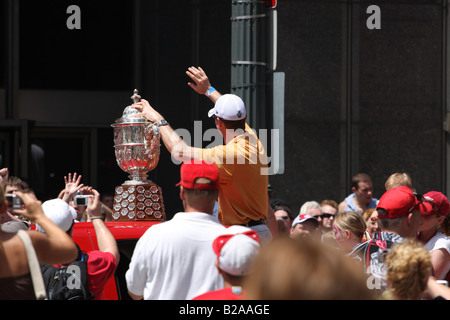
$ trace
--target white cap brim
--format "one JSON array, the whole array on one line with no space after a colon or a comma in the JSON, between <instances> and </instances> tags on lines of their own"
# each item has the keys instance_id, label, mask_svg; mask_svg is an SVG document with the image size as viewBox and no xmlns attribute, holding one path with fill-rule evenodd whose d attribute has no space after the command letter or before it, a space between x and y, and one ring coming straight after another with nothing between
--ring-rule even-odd
<instances>
[{"instance_id":1,"label":"white cap brim","mask_svg":"<svg viewBox=\"0 0 450 320\"><path fill-rule=\"evenodd\" d=\"M215 115L215 110L216 112L215 108L211 108L213 109L210 109L208 113L208 117L213 117L211 116Z\"/></svg>"}]
</instances>

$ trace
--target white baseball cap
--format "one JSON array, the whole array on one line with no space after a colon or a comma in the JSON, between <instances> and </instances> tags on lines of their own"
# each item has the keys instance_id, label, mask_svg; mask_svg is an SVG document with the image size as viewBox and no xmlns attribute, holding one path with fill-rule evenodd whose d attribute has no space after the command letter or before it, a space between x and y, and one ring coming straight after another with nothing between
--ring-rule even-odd
<instances>
[{"instance_id":1,"label":"white baseball cap","mask_svg":"<svg viewBox=\"0 0 450 320\"><path fill-rule=\"evenodd\" d=\"M229 274L237 276L240 276L248 274L250 267L260 248L260 240L258 235L254 230L241 226L232 226L227 229L226 233L216 238L213 243L213 249L217 256L218 265L220 269Z\"/></svg>"},{"instance_id":2,"label":"white baseball cap","mask_svg":"<svg viewBox=\"0 0 450 320\"><path fill-rule=\"evenodd\" d=\"M64 231L66 232L69 230L77 216L75 209L68 204L68 203L61 199L53 199L51 200L45 201L42 205L43 210L46 216L54 223L58 226ZM35 229L40 232L45 233L42 227L37 224Z\"/></svg>"},{"instance_id":3,"label":"white baseball cap","mask_svg":"<svg viewBox=\"0 0 450 320\"><path fill-rule=\"evenodd\" d=\"M292 224L292 227L299 223L302 223L309 220L313 221L316 226L316 228L319 224L319 222L316 217L312 216L308 214L300 214L302 215L298 215L294 220Z\"/></svg>"},{"instance_id":4,"label":"white baseball cap","mask_svg":"<svg viewBox=\"0 0 450 320\"><path fill-rule=\"evenodd\" d=\"M244 102L241 98L233 94L225 94L220 97L216 102L214 108L208 111L208 116L211 117L215 115L217 117L226 120L230 120L234 121L243 119L247 116Z\"/></svg>"}]
</instances>

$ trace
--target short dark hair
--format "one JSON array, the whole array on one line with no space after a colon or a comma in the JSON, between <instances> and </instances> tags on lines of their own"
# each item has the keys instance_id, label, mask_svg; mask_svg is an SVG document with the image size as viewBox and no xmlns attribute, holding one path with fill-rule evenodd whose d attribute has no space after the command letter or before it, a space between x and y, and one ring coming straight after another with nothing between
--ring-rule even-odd
<instances>
[{"instance_id":1,"label":"short dark hair","mask_svg":"<svg viewBox=\"0 0 450 320\"><path fill-rule=\"evenodd\" d=\"M218 189L192 189L184 188L184 190L187 194L191 195L190 194L199 196L204 195L202 196L212 195L216 194L218 191ZM208 178L196 178L194 182L196 184L212 184L212 181Z\"/></svg>"},{"instance_id":2,"label":"short dark hair","mask_svg":"<svg viewBox=\"0 0 450 320\"><path fill-rule=\"evenodd\" d=\"M240 129L245 130L245 126L246 120L245 118L240 120L227 120L217 117L221 122L223 122L226 128L227 129L231 129L236 130Z\"/></svg>"},{"instance_id":3,"label":"short dark hair","mask_svg":"<svg viewBox=\"0 0 450 320\"><path fill-rule=\"evenodd\" d=\"M361 182L368 182L372 183L372 179L371 178L368 174L363 173L359 173L355 175L354 175L352 179L352 187L358 189L360 181Z\"/></svg>"},{"instance_id":4,"label":"short dark hair","mask_svg":"<svg viewBox=\"0 0 450 320\"><path fill-rule=\"evenodd\" d=\"M393 218L379 218L378 221L379 224L381 229L387 229L394 228L398 227L401 222L406 216L401 216L403 217ZM388 212L385 209L381 208L376 208L378 215L387 216L388 216Z\"/></svg>"},{"instance_id":5,"label":"short dark hair","mask_svg":"<svg viewBox=\"0 0 450 320\"><path fill-rule=\"evenodd\" d=\"M274 205L273 212L275 212L279 210L283 210L287 212L289 217L292 219L293 218L292 213L289 207L285 205L276 205L275 207Z\"/></svg>"}]
</instances>

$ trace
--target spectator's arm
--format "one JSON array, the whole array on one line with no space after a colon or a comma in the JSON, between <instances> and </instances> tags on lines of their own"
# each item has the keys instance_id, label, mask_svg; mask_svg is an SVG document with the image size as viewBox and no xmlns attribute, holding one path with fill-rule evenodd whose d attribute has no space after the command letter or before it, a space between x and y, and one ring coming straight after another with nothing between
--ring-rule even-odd
<instances>
[{"instance_id":1,"label":"spectator's arm","mask_svg":"<svg viewBox=\"0 0 450 320\"><path fill-rule=\"evenodd\" d=\"M19 191L16 191L16 195L20 197L24 204L24 209L14 210L15 214L23 215L33 223L37 223L43 228L47 235L38 232L32 231L29 232L31 238L39 261L48 264L63 264L72 262L77 256L78 252L76 247L70 236L55 224L45 215L41 205L41 202L37 200L34 194L30 193L23 193Z\"/></svg>"},{"instance_id":2,"label":"spectator's arm","mask_svg":"<svg viewBox=\"0 0 450 320\"><path fill-rule=\"evenodd\" d=\"M427 284L427 287L424 294L424 297L433 299L437 297L441 297L447 300L450 300L450 288L442 284L438 283L434 277L429 277Z\"/></svg>"},{"instance_id":3,"label":"spectator's arm","mask_svg":"<svg viewBox=\"0 0 450 320\"><path fill-rule=\"evenodd\" d=\"M8 168L3 168L1 169L0 170L0 185L5 185L8 179L9 172Z\"/></svg>"},{"instance_id":4,"label":"spectator's arm","mask_svg":"<svg viewBox=\"0 0 450 320\"><path fill-rule=\"evenodd\" d=\"M101 209L102 205L100 201L100 195L97 190L93 189L92 190L94 197L89 199L88 203L87 212L88 216L93 223L96 234L98 246L100 251L105 252L112 253L116 260L117 265L120 259L120 254L118 248L117 243L114 237L103 221L102 216Z\"/></svg>"},{"instance_id":5,"label":"spectator's arm","mask_svg":"<svg viewBox=\"0 0 450 320\"><path fill-rule=\"evenodd\" d=\"M128 293L133 300L142 300L143 298L143 296L141 295L136 295L132 293L129 291L128 292Z\"/></svg>"}]
</instances>

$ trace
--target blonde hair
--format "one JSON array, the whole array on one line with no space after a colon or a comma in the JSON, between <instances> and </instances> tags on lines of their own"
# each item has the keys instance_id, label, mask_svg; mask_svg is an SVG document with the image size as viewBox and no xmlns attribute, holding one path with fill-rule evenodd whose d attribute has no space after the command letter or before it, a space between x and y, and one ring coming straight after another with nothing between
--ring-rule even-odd
<instances>
[{"instance_id":1,"label":"blonde hair","mask_svg":"<svg viewBox=\"0 0 450 320\"><path fill-rule=\"evenodd\" d=\"M407 173L394 173L389 177L385 183L385 187L386 191L399 186L406 186L412 189L412 181L410 177Z\"/></svg>"},{"instance_id":2,"label":"blonde hair","mask_svg":"<svg viewBox=\"0 0 450 320\"><path fill-rule=\"evenodd\" d=\"M363 214L362 215L363 219L366 221L370 218L374 211L376 211L376 208L373 208L365 210Z\"/></svg>"},{"instance_id":3,"label":"blonde hair","mask_svg":"<svg viewBox=\"0 0 450 320\"><path fill-rule=\"evenodd\" d=\"M386 256L385 263L387 271L387 278L390 290L395 297L399 299L419 299L426 288L428 279L432 272L431 256L429 252L421 243L414 239L409 239L402 243L398 244L393 247Z\"/></svg>"},{"instance_id":4,"label":"blonde hair","mask_svg":"<svg viewBox=\"0 0 450 320\"><path fill-rule=\"evenodd\" d=\"M343 231L347 230L355 234L358 238L362 238L367 228L366 223L361 214L353 211L347 211L343 212L340 212L335 216L334 223L339 230Z\"/></svg>"},{"instance_id":5,"label":"blonde hair","mask_svg":"<svg viewBox=\"0 0 450 320\"><path fill-rule=\"evenodd\" d=\"M366 300L373 298L371 290L366 287L366 275L354 259L344 255L339 251L328 247L314 239L294 239L287 237L276 237L262 247L252 266L250 273L244 285L246 289L246 299L257 300L340 300L353 300L357 299Z\"/></svg>"}]
</instances>

